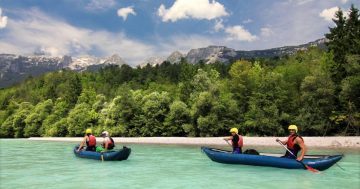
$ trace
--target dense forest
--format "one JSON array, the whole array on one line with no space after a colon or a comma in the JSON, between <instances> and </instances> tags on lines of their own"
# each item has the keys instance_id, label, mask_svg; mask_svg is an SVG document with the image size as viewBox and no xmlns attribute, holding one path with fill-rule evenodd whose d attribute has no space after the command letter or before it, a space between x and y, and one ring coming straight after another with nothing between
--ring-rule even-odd
<instances>
[{"instance_id":1,"label":"dense forest","mask_svg":"<svg viewBox=\"0 0 360 189\"><path fill-rule=\"evenodd\" d=\"M229 128L238 127L241 134L249 136L266 136L285 135L289 124L297 124L301 134L307 136L360 135L360 25L358 9L352 6L349 15L340 10L336 13L335 24L326 35L328 50L310 48L290 56L267 59L237 60L229 64L216 63L212 64L188 64L184 58L179 64L164 63L155 67L149 66L133 68L127 65L106 67L96 72L85 72L79 73L66 70L51 73L35 78L29 78L21 84L0 90L0 137L63 136L83 136L86 128L92 128L96 135L107 129L113 136L217 136L228 135Z\"/></svg>"}]
</instances>

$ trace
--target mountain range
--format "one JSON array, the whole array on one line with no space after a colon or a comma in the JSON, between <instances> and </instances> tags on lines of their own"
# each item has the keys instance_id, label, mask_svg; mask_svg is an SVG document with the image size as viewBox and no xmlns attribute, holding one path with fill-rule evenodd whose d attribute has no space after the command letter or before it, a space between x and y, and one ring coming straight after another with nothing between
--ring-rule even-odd
<instances>
[{"instance_id":1,"label":"mountain range","mask_svg":"<svg viewBox=\"0 0 360 189\"><path fill-rule=\"evenodd\" d=\"M52 57L41 55L26 56L10 54L0 54L0 88L7 87L22 81L30 76L37 76L45 73L64 69L68 69L76 71L96 70L107 65L122 65L126 63L119 55L115 54L109 57L101 58L92 56L70 57L72 56ZM296 46L287 46L276 48L261 50L255 50L247 51L237 50L223 46L211 46L203 48L191 49L187 54L183 54L177 51L173 52L167 57L150 57L138 66L143 67L148 64L151 66L161 65L165 60L171 63L178 63L184 58L189 64L195 64L201 61L207 64L218 62L229 63L234 60L241 59L264 58L279 57L293 54L300 50L305 50L311 46L315 46L324 49L326 40L324 38L309 43Z\"/></svg>"}]
</instances>

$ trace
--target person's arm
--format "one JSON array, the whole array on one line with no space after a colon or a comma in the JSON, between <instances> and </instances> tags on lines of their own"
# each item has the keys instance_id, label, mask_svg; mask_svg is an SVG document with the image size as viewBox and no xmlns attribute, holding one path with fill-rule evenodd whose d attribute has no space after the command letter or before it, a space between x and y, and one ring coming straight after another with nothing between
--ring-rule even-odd
<instances>
[{"instance_id":1,"label":"person's arm","mask_svg":"<svg viewBox=\"0 0 360 189\"><path fill-rule=\"evenodd\" d=\"M106 152L108 147L108 138L104 138L102 148L103 146L103 150L100 152Z\"/></svg>"},{"instance_id":2,"label":"person's arm","mask_svg":"<svg viewBox=\"0 0 360 189\"><path fill-rule=\"evenodd\" d=\"M297 143L300 147L301 149L301 155L298 157L297 158L298 161L302 161L304 157L307 150L307 149L303 141L303 140L298 137L295 139L296 145Z\"/></svg>"},{"instance_id":3,"label":"person's arm","mask_svg":"<svg viewBox=\"0 0 360 189\"><path fill-rule=\"evenodd\" d=\"M227 140L232 140L233 138L233 136L228 136L230 137L225 137L222 139Z\"/></svg>"},{"instance_id":4,"label":"person's arm","mask_svg":"<svg viewBox=\"0 0 360 189\"><path fill-rule=\"evenodd\" d=\"M88 136L85 136L82 141L77 151L80 151L84 145L86 141L87 137Z\"/></svg>"},{"instance_id":5,"label":"person's arm","mask_svg":"<svg viewBox=\"0 0 360 189\"><path fill-rule=\"evenodd\" d=\"M283 141L281 141L281 140L277 138L276 141L276 142L280 142L284 145L288 144L287 143L287 140Z\"/></svg>"},{"instance_id":6,"label":"person's arm","mask_svg":"<svg viewBox=\"0 0 360 189\"><path fill-rule=\"evenodd\" d=\"M109 143L108 140L110 139L107 139L105 145L104 151L107 151Z\"/></svg>"}]
</instances>

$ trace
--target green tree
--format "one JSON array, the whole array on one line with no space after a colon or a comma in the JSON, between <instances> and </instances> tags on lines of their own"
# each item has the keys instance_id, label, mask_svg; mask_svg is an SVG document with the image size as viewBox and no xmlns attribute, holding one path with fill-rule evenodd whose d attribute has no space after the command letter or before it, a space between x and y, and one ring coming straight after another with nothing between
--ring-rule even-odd
<instances>
[{"instance_id":1,"label":"green tree","mask_svg":"<svg viewBox=\"0 0 360 189\"><path fill-rule=\"evenodd\" d=\"M190 111L193 122L190 124L184 124L183 127L185 132L192 136L216 136L220 133L223 133L228 130L229 127L235 125L237 119L235 118L239 115L233 115L238 113L237 108L237 104L230 96L222 95L219 86L219 73L214 70L210 70L208 73L201 69L198 69L198 71L191 82L192 88L193 89L190 96L191 98L191 111Z\"/></svg>"},{"instance_id":2,"label":"green tree","mask_svg":"<svg viewBox=\"0 0 360 189\"><path fill-rule=\"evenodd\" d=\"M360 98L359 100L360 92L360 76L358 75L356 76L351 76L346 78L342 81L340 97L340 100L345 108L345 110L341 113L340 117L344 117L346 119L341 120L341 122L345 122L344 127L346 124L346 126L343 132L345 134L349 133L350 135L354 135L358 136L360 133L360 115L359 111L360 107Z\"/></svg>"},{"instance_id":3,"label":"green tree","mask_svg":"<svg viewBox=\"0 0 360 189\"><path fill-rule=\"evenodd\" d=\"M249 111L246 112L245 117L245 122L243 126L247 133L253 134L264 135L269 136L280 135L284 133L281 123L281 121L286 120L288 116L288 114L282 110L282 106L286 106L286 102L287 98L286 91L282 88L283 84L283 80L282 75L274 72L270 72L268 73L264 73L261 77L259 81L257 82L256 89L253 91L249 101Z\"/></svg>"},{"instance_id":4,"label":"green tree","mask_svg":"<svg viewBox=\"0 0 360 189\"><path fill-rule=\"evenodd\" d=\"M302 107L299 112L297 119L297 123L303 127L301 129L303 134L313 136L325 135L327 131L329 125L331 124L329 119L334 109L335 97L335 86L331 80L327 75L321 74L316 75L308 76L304 79L301 85L301 101Z\"/></svg>"},{"instance_id":5,"label":"green tree","mask_svg":"<svg viewBox=\"0 0 360 189\"><path fill-rule=\"evenodd\" d=\"M345 25L346 21L346 19L341 9L338 9L340 10L336 12L335 17L333 20L336 26L332 28L329 28L331 32L325 35L328 40L327 45L328 49L334 54L334 60L333 64L329 66L331 75L332 78L335 83L340 83L343 78L346 77L346 73L344 68L343 66L346 62L345 58L347 51L346 40L347 34Z\"/></svg>"},{"instance_id":6,"label":"green tree","mask_svg":"<svg viewBox=\"0 0 360 189\"><path fill-rule=\"evenodd\" d=\"M100 127L104 130L108 130L111 134L113 136L121 136L125 134L126 130L126 126L127 125L123 124L121 115L122 107L121 108L122 97L120 96L116 96L107 107L102 110L101 109L100 122Z\"/></svg>"},{"instance_id":7,"label":"green tree","mask_svg":"<svg viewBox=\"0 0 360 189\"><path fill-rule=\"evenodd\" d=\"M355 54L360 55L360 27L359 10L352 4L350 9L348 19L346 19L345 26L347 43L348 49L347 49L349 54Z\"/></svg>"},{"instance_id":8,"label":"green tree","mask_svg":"<svg viewBox=\"0 0 360 189\"><path fill-rule=\"evenodd\" d=\"M69 113L67 120L68 125L67 129L69 133L70 136L83 136L86 129L87 128L93 128L97 126L98 120L98 114L94 111L92 110L90 105L85 103L80 103L82 104L77 104Z\"/></svg>"},{"instance_id":9,"label":"green tree","mask_svg":"<svg viewBox=\"0 0 360 189\"><path fill-rule=\"evenodd\" d=\"M165 126L168 133L168 136L184 136L185 134L183 127L186 127L186 124L190 124L191 122L191 116L189 110L187 106L184 102L178 100L174 102L170 105L170 109L164 122L164 126Z\"/></svg>"},{"instance_id":10,"label":"green tree","mask_svg":"<svg viewBox=\"0 0 360 189\"><path fill-rule=\"evenodd\" d=\"M242 60L243 61L237 61L232 65L230 69L229 74L231 76L230 85L231 91L234 95L234 98L239 102L240 108L241 113L245 113L248 109L248 106L249 98L251 95L253 89L254 83L250 74L252 66L250 62Z\"/></svg>"},{"instance_id":11,"label":"green tree","mask_svg":"<svg viewBox=\"0 0 360 189\"><path fill-rule=\"evenodd\" d=\"M21 138L24 137L24 129L26 125L25 121L26 117L30 114L33 108L33 107L30 103L26 102L22 102L22 103L18 105L18 109L12 115L8 117L2 125L2 129L3 129L7 132L2 134L5 135L10 136L8 135L14 133L13 137L17 138Z\"/></svg>"},{"instance_id":12,"label":"green tree","mask_svg":"<svg viewBox=\"0 0 360 189\"><path fill-rule=\"evenodd\" d=\"M359 12L357 8L356 9L353 4L350 9L349 18L345 17L342 10L337 11L333 20L336 27L330 28L330 32L324 36L329 40L327 44L329 51L333 52L334 56L334 62L329 66L331 75L333 80L338 85L342 80L348 76L348 72L345 68L348 63L346 59L347 55L360 54L360 27Z\"/></svg>"},{"instance_id":13,"label":"green tree","mask_svg":"<svg viewBox=\"0 0 360 189\"><path fill-rule=\"evenodd\" d=\"M66 118L67 114L70 110L69 108L70 106L66 101L61 98L58 98L55 102L51 112L49 116L47 116L43 123L42 127L44 128L43 136L54 136L52 137L61 136L65 136L69 133L67 131L67 127Z\"/></svg>"},{"instance_id":14,"label":"green tree","mask_svg":"<svg viewBox=\"0 0 360 189\"><path fill-rule=\"evenodd\" d=\"M35 106L33 111L26 117L25 122L26 125L24 129L24 136L27 137L35 136L39 136L43 135L44 131L44 129L42 126L43 122L51 112L51 111L53 107L53 101L50 99L43 102L39 103Z\"/></svg>"},{"instance_id":15,"label":"green tree","mask_svg":"<svg viewBox=\"0 0 360 189\"><path fill-rule=\"evenodd\" d=\"M140 132L142 136L169 136L169 131L165 128L164 124L163 124L167 115L169 111L169 107L171 100L167 92L153 92L149 94L144 96L142 100L143 104L142 109L143 114L146 121L143 127L140 128Z\"/></svg>"},{"instance_id":16,"label":"green tree","mask_svg":"<svg viewBox=\"0 0 360 189\"><path fill-rule=\"evenodd\" d=\"M78 102L76 103L84 103L91 104L91 105L95 103L97 94L96 95L96 91L92 88L87 88L83 89L79 97L78 98Z\"/></svg>"}]
</instances>

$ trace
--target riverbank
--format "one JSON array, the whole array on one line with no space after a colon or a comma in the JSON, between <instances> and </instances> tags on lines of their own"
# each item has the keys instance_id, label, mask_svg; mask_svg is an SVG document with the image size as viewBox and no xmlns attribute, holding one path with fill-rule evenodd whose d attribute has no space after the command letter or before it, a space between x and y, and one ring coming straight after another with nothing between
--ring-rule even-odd
<instances>
[{"instance_id":1,"label":"riverbank","mask_svg":"<svg viewBox=\"0 0 360 189\"><path fill-rule=\"evenodd\" d=\"M125 143L148 144L168 144L191 145L228 145L223 141L222 137L159 137L113 137L114 141L118 143ZM303 137L306 145L309 147L332 148L360 148L360 137ZM244 137L244 146L279 146L275 141L277 137ZM83 139L80 137L32 137L27 140L42 141L58 141L75 142L79 142ZM279 137L279 139L283 140L287 139L284 137ZM102 138L98 137L100 140Z\"/></svg>"}]
</instances>

